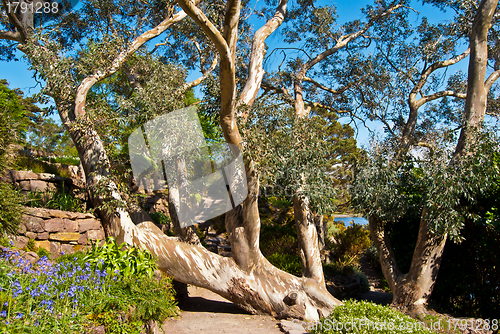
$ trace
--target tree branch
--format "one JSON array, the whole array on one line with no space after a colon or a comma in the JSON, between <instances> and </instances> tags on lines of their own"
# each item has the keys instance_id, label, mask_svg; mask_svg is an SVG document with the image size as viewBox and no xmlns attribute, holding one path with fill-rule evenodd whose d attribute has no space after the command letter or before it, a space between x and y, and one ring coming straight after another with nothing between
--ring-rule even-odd
<instances>
[{"instance_id":1,"label":"tree branch","mask_svg":"<svg viewBox=\"0 0 500 334\"><path fill-rule=\"evenodd\" d=\"M356 83L352 82L350 83L338 90L334 90L319 83L313 79L306 76L304 76L303 79L303 81L309 82L313 84L317 87L330 93L336 95L342 94L344 92Z\"/></svg>"},{"instance_id":2,"label":"tree branch","mask_svg":"<svg viewBox=\"0 0 500 334\"><path fill-rule=\"evenodd\" d=\"M154 28L144 33L135 39L126 50L122 51L112 62L108 68L98 70L91 75L85 78L80 84L77 89L75 103L75 117L82 117L85 113L85 107L87 94L94 84L105 78L110 76L118 71L125 61L141 47L147 42L160 35L173 24L180 21L186 17L186 13L183 10L162 22Z\"/></svg>"},{"instance_id":3,"label":"tree branch","mask_svg":"<svg viewBox=\"0 0 500 334\"><path fill-rule=\"evenodd\" d=\"M496 70L495 72L491 73L487 80L486 79L485 86L485 90L488 92L491 88L492 86L500 76L500 70Z\"/></svg>"},{"instance_id":4,"label":"tree branch","mask_svg":"<svg viewBox=\"0 0 500 334\"><path fill-rule=\"evenodd\" d=\"M216 55L213 60L211 65L209 69L203 71L202 76L190 82L186 83L176 90L175 95L179 95L194 87L195 87L202 83L213 71L217 65L218 61L218 56Z\"/></svg>"},{"instance_id":5,"label":"tree branch","mask_svg":"<svg viewBox=\"0 0 500 334\"><path fill-rule=\"evenodd\" d=\"M262 27L255 33L253 40L248 74L245 86L243 89L238 101L237 106L244 105L250 105L254 102L260 88L264 74L263 66L263 62L266 52L266 46L265 41L281 24L285 18L287 7L287 0L281 0L273 17ZM244 113L246 114L240 115L246 119L248 117L248 113Z\"/></svg>"},{"instance_id":6,"label":"tree branch","mask_svg":"<svg viewBox=\"0 0 500 334\"><path fill-rule=\"evenodd\" d=\"M20 33L19 32L5 31L0 31L0 39L5 40L9 40L21 43L23 43L23 41Z\"/></svg>"},{"instance_id":7,"label":"tree branch","mask_svg":"<svg viewBox=\"0 0 500 334\"><path fill-rule=\"evenodd\" d=\"M13 12L7 10L7 1L9 0L2 0L3 5L4 9L6 12L10 22L13 24L20 36L20 43L25 43L27 39L27 33L25 30L25 28L20 21Z\"/></svg>"}]
</instances>

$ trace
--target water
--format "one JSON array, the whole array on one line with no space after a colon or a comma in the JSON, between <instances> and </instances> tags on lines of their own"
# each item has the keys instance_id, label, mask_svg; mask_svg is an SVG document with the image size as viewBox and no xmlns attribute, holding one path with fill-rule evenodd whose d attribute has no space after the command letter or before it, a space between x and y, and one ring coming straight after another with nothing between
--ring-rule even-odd
<instances>
[{"instance_id":1,"label":"water","mask_svg":"<svg viewBox=\"0 0 500 334\"><path fill-rule=\"evenodd\" d=\"M350 225L350 221L352 220L355 222L353 223L364 225L368 224L368 220L362 217L337 217L333 220L338 221L343 221L346 227Z\"/></svg>"}]
</instances>

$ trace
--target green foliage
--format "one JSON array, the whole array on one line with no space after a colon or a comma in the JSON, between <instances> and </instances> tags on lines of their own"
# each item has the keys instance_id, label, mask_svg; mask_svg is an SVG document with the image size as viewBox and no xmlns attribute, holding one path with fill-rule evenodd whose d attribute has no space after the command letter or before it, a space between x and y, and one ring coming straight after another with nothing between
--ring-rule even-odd
<instances>
[{"instance_id":1,"label":"green foliage","mask_svg":"<svg viewBox=\"0 0 500 334\"><path fill-rule=\"evenodd\" d=\"M53 119L41 115L36 117L28 129L29 140L28 144L28 148L40 150L58 155L68 155L73 157L78 156L78 153L69 134L62 125L57 124ZM59 161L51 161L54 162L61 162Z\"/></svg>"},{"instance_id":2,"label":"green foliage","mask_svg":"<svg viewBox=\"0 0 500 334\"><path fill-rule=\"evenodd\" d=\"M40 207L59 210L74 212L84 212L84 203L79 199L73 196L70 192L66 190L63 183L62 189L54 193L49 191L43 192L31 192L33 191L28 192L24 201L24 205L31 207Z\"/></svg>"},{"instance_id":3,"label":"green foliage","mask_svg":"<svg viewBox=\"0 0 500 334\"><path fill-rule=\"evenodd\" d=\"M279 269L299 277L302 275L302 265L301 260L299 255L293 254L289 254L273 253L266 257L269 261L272 264Z\"/></svg>"},{"instance_id":4,"label":"green foliage","mask_svg":"<svg viewBox=\"0 0 500 334\"><path fill-rule=\"evenodd\" d=\"M426 329L426 324L411 318L389 307L363 301L354 301L350 300L339 306L337 306L331 314L317 323L311 323L309 328L313 334L360 333L387 334L398 333L414 333L431 334L432 332Z\"/></svg>"},{"instance_id":5,"label":"green foliage","mask_svg":"<svg viewBox=\"0 0 500 334\"><path fill-rule=\"evenodd\" d=\"M107 334L143 333L143 324L150 320L161 323L168 317L177 315L174 293L170 278L151 278L147 275L123 277L119 280L117 275L107 275L106 271L93 270L90 264L84 261L85 254L81 252L61 257L55 265L42 259L37 267L32 267L29 263L13 261L9 263L5 257L0 258L0 333L40 333L44 334L57 333L89 333L92 327L105 325Z\"/></svg>"},{"instance_id":6,"label":"green foliage","mask_svg":"<svg viewBox=\"0 0 500 334\"><path fill-rule=\"evenodd\" d=\"M90 263L92 267L102 271L105 270L109 275L114 274L119 274L125 277L135 276L139 277L143 276L152 277L154 271L157 267L154 259L150 252L146 250L142 250L135 247L129 247L124 243L121 245L117 245L115 238L108 237L102 246L98 245L99 241L93 242L89 251L84 260Z\"/></svg>"},{"instance_id":7,"label":"green foliage","mask_svg":"<svg viewBox=\"0 0 500 334\"><path fill-rule=\"evenodd\" d=\"M500 312L500 272L499 268L500 258L500 231L498 211L500 207L500 179L487 195L478 199L473 209L480 218L474 221L466 219L462 232L465 238L460 244L447 243L444 250L440 271L431 298L432 305L441 310L464 316L494 319ZM499 161L497 156L494 160Z\"/></svg>"},{"instance_id":8,"label":"green foliage","mask_svg":"<svg viewBox=\"0 0 500 334\"><path fill-rule=\"evenodd\" d=\"M243 126L247 143L246 152L256 163L262 187L273 187L275 197L296 195L309 197L311 207L319 214L333 212L336 195L335 182L331 175L333 165L340 162L339 153L335 151L333 143L343 140L342 136L332 130L335 126L335 121L326 120L320 116L313 116L305 118L296 117L292 108L277 106L280 102L273 99L261 99L251 110L249 119Z\"/></svg>"},{"instance_id":9,"label":"green foliage","mask_svg":"<svg viewBox=\"0 0 500 334\"><path fill-rule=\"evenodd\" d=\"M260 248L263 254L273 265L282 270L297 276L301 276L302 269L301 260L298 254L298 250L297 233L293 223L281 225L265 224L261 225Z\"/></svg>"},{"instance_id":10,"label":"green foliage","mask_svg":"<svg viewBox=\"0 0 500 334\"><path fill-rule=\"evenodd\" d=\"M21 194L17 191L9 184L0 181L0 236L4 234L4 233L15 234L17 233L17 228L20 222L23 211L22 202L22 198Z\"/></svg>"},{"instance_id":11,"label":"green foliage","mask_svg":"<svg viewBox=\"0 0 500 334\"><path fill-rule=\"evenodd\" d=\"M42 157L38 158L39 160L46 161L52 163L57 163L75 166L79 166L80 162L80 158L73 156L62 156L58 157Z\"/></svg>"},{"instance_id":12,"label":"green foliage","mask_svg":"<svg viewBox=\"0 0 500 334\"><path fill-rule=\"evenodd\" d=\"M357 224L351 221L350 225L346 228L336 230L332 228L328 229L334 232L330 235L336 241L332 243L328 242L328 246L334 251L334 259L342 267L356 264L364 250L370 246L371 242L369 235L369 231L366 225Z\"/></svg>"},{"instance_id":13,"label":"green foliage","mask_svg":"<svg viewBox=\"0 0 500 334\"><path fill-rule=\"evenodd\" d=\"M41 159L37 159L30 157L20 155L15 158L13 168L16 170L30 170L35 173L48 173L67 178L70 178L71 176L68 171L58 168L54 165L47 163Z\"/></svg>"},{"instance_id":14,"label":"green foliage","mask_svg":"<svg viewBox=\"0 0 500 334\"><path fill-rule=\"evenodd\" d=\"M166 224L171 223L171 218L162 212L152 212L154 213L150 213L149 215L153 221L157 224Z\"/></svg>"}]
</instances>

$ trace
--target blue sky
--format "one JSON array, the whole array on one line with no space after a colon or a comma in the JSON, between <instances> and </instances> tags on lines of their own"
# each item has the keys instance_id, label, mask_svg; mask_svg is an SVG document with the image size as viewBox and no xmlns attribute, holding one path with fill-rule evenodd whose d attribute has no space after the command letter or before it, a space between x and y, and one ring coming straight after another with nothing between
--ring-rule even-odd
<instances>
[{"instance_id":1,"label":"blue sky","mask_svg":"<svg viewBox=\"0 0 500 334\"><path fill-rule=\"evenodd\" d=\"M40 91L40 85L34 80L33 75L28 69L28 65L26 61L22 60L15 62L0 62L0 79L5 78L9 83L11 88L19 88L27 95L32 95ZM363 16L360 9L374 1L324 1L325 4L334 4L337 8L340 23L363 18ZM416 2L413 6L420 14L414 13L415 24L419 21L422 16L427 16L430 22L443 22L451 18L451 15L443 12L429 5L423 5ZM360 124L358 136L358 145L363 146L367 146L369 141L369 132ZM267 42L270 50L280 44L281 38L277 33L268 38ZM374 130L380 130L380 124L372 122L366 122ZM193 72L188 77L188 81L197 77L200 73ZM255 31L264 23L259 24L258 20L251 20L255 22ZM58 116L54 114L53 118L58 120ZM460 66L466 66L464 61ZM345 119L341 121L349 121Z\"/></svg>"}]
</instances>

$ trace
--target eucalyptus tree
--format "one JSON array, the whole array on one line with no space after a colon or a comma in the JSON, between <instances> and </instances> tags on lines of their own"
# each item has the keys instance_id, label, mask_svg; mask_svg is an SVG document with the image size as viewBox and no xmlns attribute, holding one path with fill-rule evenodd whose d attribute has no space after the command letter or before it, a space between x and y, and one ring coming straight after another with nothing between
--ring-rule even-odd
<instances>
[{"instance_id":1,"label":"eucalyptus tree","mask_svg":"<svg viewBox=\"0 0 500 334\"><path fill-rule=\"evenodd\" d=\"M496 172L488 155L492 151L484 150L485 140L481 135L487 104L487 97L499 74L494 51L496 40L487 38L496 22L497 1L486 0L479 2L456 3L434 2L439 5L453 7L458 14L454 22L447 25L431 25L424 19L416 31L409 30L400 41L392 35L386 36L378 46L378 57L384 60L387 76L381 95L387 102L377 105L369 104L369 114L378 111L376 116L385 123L389 135L386 142L374 147L370 163L359 171L354 189L354 195L360 207L369 217L371 235L378 250L383 272L394 294L393 305L418 313L425 312L424 305L429 299L438 273L444 246L448 237L460 241L460 230L467 213L466 206L489 187ZM388 236L390 224L402 223L411 211L418 223L419 230L408 273L403 273L400 269ZM438 71L465 59L470 56L467 76L465 84L459 80L460 74L452 76L447 87L443 88L443 80L447 73ZM408 36L417 35L415 44L408 43ZM493 64L492 70L486 71L490 60ZM449 105L449 96L458 100ZM455 137L457 129L461 131L459 137Z\"/></svg>"},{"instance_id":2,"label":"eucalyptus tree","mask_svg":"<svg viewBox=\"0 0 500 334\"><path fill-rule=\"evenodd\" d=\"M265 39L278 28L286 16L287 0L280 1L270 13L265 24L249 38L244 34L243 42L252 41L247 53L239 54L244 43L239 43L240 26L245 28L241 13L248 9L239 1L202 3L179 0L180 11L174 2L83 1L80 9L59 15L48 25L39 28L39 18L28 11L13 11L10 0L4 0L1 20L4 30L0 31L0 37L4 42L1 51L5 58L15 58L14 47L24 53L37 77L45 82L42 94L53 99L63 124L71 135L83 164L93 204L97 207L108 234L128 243L148 249L158 258L159 267L179 281L207 288L231 300L248 311L260 313L270 313L278 316L314 319L326 314L340 302L330 295L325 287L323 277L310 270L301 278L295 277L272 266L262 255L259 249L259 237L260 225L257 202L259 185L258 176L251 160L247 159L246 166L249 194L245 201L226 215L226 225L232 247L232 258L225 258L208 251L200 245L193 245L165 235L150 221L132 221L136 217L121 184L114 178L110 156L115 135L105 128L113 124L113 116L131 126L184 105L182 91L202 82L215 67L219 76L221 129L227 142L241 148L243 144L236 120L238 107L250 106L258 94L264 71L262 65L266 50ZM166 65L168 61L184 63L187 67L199 64L202 75L199 79L185 85L180 83L183 78L181 69ZM148 42L165 33L164 42L148 47ZM193 49L181 45L181 38L192 43ZM237 81L237 73L247 73L246 80ZM248 64L237 71L243 59L248 59ZM176 52L163 48L180 46ZM107 99L99 90L112 93ZM119 84L112 80L125 82L122 89ZM237 87L242 90L238 98ZM192 56L192 49L199 55Z\"/></svg>"}]
</instances>

